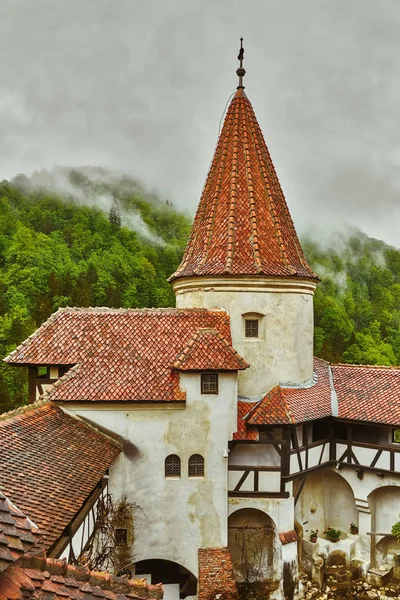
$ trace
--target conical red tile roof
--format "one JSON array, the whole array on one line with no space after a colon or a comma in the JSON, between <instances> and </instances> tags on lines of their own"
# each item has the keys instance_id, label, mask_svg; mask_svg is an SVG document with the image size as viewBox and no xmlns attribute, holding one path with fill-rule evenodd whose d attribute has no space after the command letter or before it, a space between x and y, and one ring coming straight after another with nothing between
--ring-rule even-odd
<instances>
[{"instance_id":1,"label":"conical red tile roof","mask_svg":"<svg viewBox=\"0 0 400 600\"><path fill-rule=\"evenodd\" d=\"M306 261L277 176L268 150L250 102L242 89L238 90L228 109L223 128L217 146L181 265L170 279L200 275L256 275L298 277L318 279Z\"/></svg>"}]
</instances>

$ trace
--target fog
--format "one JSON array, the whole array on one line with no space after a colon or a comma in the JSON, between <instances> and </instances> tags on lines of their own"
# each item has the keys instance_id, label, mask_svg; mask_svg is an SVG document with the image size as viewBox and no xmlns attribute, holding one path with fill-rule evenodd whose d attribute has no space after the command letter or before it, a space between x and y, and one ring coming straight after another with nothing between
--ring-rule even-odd
<instances>
[{"instance_id":1,"label":"fog","mask_svg":"<svg viewBox=\"0 0 400 600\"><path fill-rule=\"evenodd\" d=\"M243 81L265 136L297 228L301 231L310 229L322 239L332 230L349 224L400 248L400 134L400 3L396 0L301 0L217 1L166 0L1 0L0 51L2 62L0 85L0 179L56 165L99 165L128 173L190 213L194 213L216 143L220 119L229 96L235 91L239 36L244 35L246 77Z\"/></svg>"}]
</instances>

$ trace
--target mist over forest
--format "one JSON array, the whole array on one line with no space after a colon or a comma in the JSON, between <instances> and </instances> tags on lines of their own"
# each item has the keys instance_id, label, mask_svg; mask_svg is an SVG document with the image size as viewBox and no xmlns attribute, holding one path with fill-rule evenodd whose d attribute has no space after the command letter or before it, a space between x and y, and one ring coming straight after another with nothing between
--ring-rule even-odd
<instances>
[{"instance_id":1,"label":"mist over forest","mask_svg":"<svg viewBox=\"0 0 400 600\"><path fill-rule=\"evenodd\" d=\"M170 199L159 197L142 183L123 174L97 167L69 168L57 167L51 170L36 172L30 177L19 175L10 181L0 182L0 354L3 358L25 339L57 309L64 306L166 307L175 305L175 297L167 279L180 263L191 226L191 217L175 209ZM370 237L355 229L348 229L326 239L323 245L312 235L303 235L301 241L308 260L321 279L315 295L315 354L331 362L400 365L400 250ZM0 413L27 402L27 369L0 365Z\"/></svg>"}]
</instances>

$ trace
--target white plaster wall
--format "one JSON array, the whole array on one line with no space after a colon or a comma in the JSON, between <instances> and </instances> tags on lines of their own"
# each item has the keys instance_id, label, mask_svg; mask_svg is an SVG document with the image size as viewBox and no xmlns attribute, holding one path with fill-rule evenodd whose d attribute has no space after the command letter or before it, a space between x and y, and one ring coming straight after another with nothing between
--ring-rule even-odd
<instances>
[{"instance_id":1,"label":"white plaster wall","mask_svg":"<svg viewBox=\"0 0 400 600\"><path fill-rule=\"evenodd\" d=\"M297 503L295 511L295 518L303 528L305 538L309 539L310 531L318 529L321 534L328 527L338 528L348 533L351 522L358 523L358 514L352 489L348 482L338 474L327 469L309 475Z\"/></svg>"},{"instance_id":2,"label":"white plaster wall","mask_svg":"<svg viewBox=\"0 0 400 600\"><path fill-rule=\"evenodd\" d=\"M133 445L116 462L110 471L109 490L115 498L125 498L141 507L136 512L136 539L134 552L136 560L163 559L179 563L197 576L197 551L199 547L225 547L227 543L227 461L223 456L237 424L237 373L219 373L219 395L201 395L200 390L200 374L181 374L181 388L187 391L186 407L175 409L167 404L138 409L132 405L107 407L103 405L80 407L76 405L67 407L84 418L118 434ZM164 478L164 460L168 454L177 454L181 457L182 472L180 480ZM203 455L205 459L205 478L188 478L187 466L189 457L196 453Z\"/></svg>"},{"instance_id":3,"label":"white plaster wall","mask_svg":"<svg viewBox=\"0 0 400 600\"><path fill-rule=\"evenodd\" d=\"M256 396L268 391L279 383L299 384L311 380L313 372L313 296L314 286L308 282L308 286L300 289L294 285L286 289L286 283L282 278L272 281L259 279L256 286L224 285L217 286L215 282L200 284L195 289L191 281L186 289L184 281L175 282L176 304L178 308L209 308L222 307L230 313L233 345L238 352L251 365L249 369L239 372L239 395L246 397ZM244 338L243 314L251 312L264 315L260 322L260 339Z\"/></svg>"},{"instance_id":4,"label":"white plaster wall","mask_svg":"<svg viewBox=\"0 0 400 600\"><path fill-rule=\"evenodd\" d=\"M372 517L372 531L386 534L390 534L393 525L399 520L400 506L400 487L383 487L374 491L370 496L369 501Z\"/></svg>"},{"instance_id":5,"label":"white plaster wall","mask_svg":"<svg viewBox=\"0 0 400 600\"><path fill-rule=\"evenodd\" d=\"M272 444L245 444L239 443L231 451L229 455L229 463L233 465L266 466L280 466L281 459Z\"/></svg>"},{"instance_id":6,"label":"white plaster wall","mask_svg":"<svg viewBox=\"0 0 400 600\"><path fill-rule=\"evenodd\" d=\"M278 533L294 529L294 497L280 499L266 498L229 498L228 503L228 514L230 515L239 510L247 508L253 508L268 514L275 524Z\"/></svg>"}]
</instances>

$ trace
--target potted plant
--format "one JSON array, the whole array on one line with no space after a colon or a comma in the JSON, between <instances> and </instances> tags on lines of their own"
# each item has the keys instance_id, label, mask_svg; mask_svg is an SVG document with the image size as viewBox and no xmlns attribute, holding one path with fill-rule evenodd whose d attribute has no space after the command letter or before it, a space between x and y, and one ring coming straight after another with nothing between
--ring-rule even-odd
<instances>
[{"instance_id":1,"label":"potted plant","mask_svg":"<svg viewBox=\"0 0 400 600\"><path fill-rule=\"evenodd\" d=\"M312 543L316 543L317 542L318 534L318 529L316 530L311 530L310 535L310 540Z\"/></svg>"},{"instance_id":2,"label":"potted plant","mask_svg":"<svg viewBox=\"0 0 400 600\"><path fill-rule=\"evenodd\" d=\"M324 534L328 540L334 543L336 543L340 538L341 533L340 530L335 529L331 527L328 527L324 532Z\"/></svg>"},{"instance_id":3,"label":"potted plant","mask_svg":"<svg viewBox=\"0 0 400 600\"><path fill-rule=\"evenodd\" d=\"M350 533L354 535L358 534L359 530L357 525L356 524L352 522L350 525Z\"/></svg>"}]
</instances>

